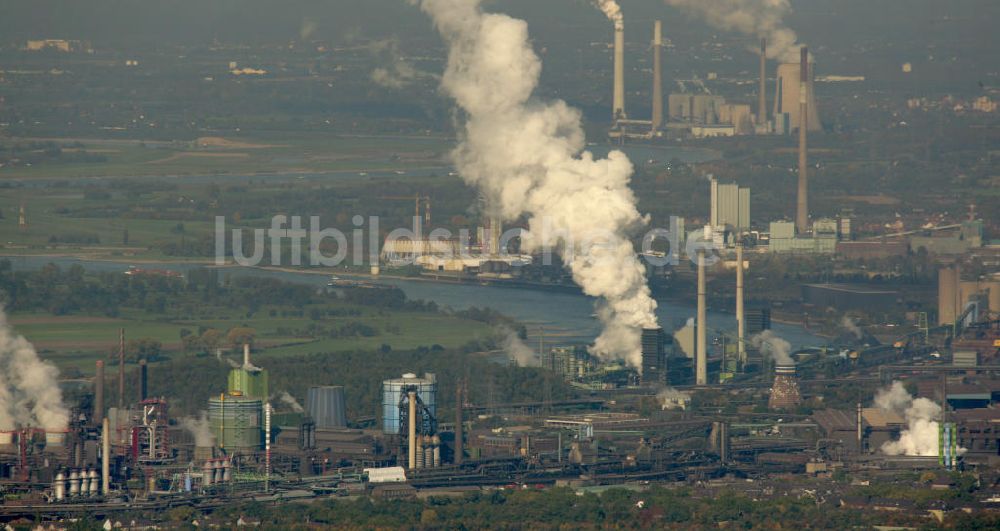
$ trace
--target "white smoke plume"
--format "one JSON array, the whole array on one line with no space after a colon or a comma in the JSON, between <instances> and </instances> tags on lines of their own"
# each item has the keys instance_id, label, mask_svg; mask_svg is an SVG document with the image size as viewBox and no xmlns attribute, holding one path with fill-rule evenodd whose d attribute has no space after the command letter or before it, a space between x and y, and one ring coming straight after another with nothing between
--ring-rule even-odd
<instances>
[{"instance_id":1,"label":"white smoke plume","mask_svg":"<svg viewBox=\"0 0 1000 531\"><path fill-rule=\"evenodd\" d=\"M690 402L691 396L687 393L682 392L670 387L666 387L659 391L656 397L660 405L662 410L686 409L686 405Z\"/></svg>"},{"instance_id":2,"label":"white smoke plume","mask_svg":"<svg viewBox=\"0 0 1000 531\"><path fill-rule=\"evenodd\" d=\"M195 446L200 447L210 447L214 446L215 437L211 430L209 421L205 412L202 412L199 418L188 417L182 418L179 422L180 426L191 433L195 442Z\"/></svg>"},{"instance_id":3,"label":"white smoke plume","mask_svg":"<svg viewBox=\"0 0 1000 531\"><path fill-rule=\"evenodd\" d=\"M8 323L6 313L0 307L0 430L11 430L24 427L34 427L54 431L62 431L68 428L69 412L62 402L62 393L58 383L58 370L51 364L40 360L33 346L26 339L15 332Z\"/></svg>"},{"instance_id":4,"label":"white smoke plume","mask_svg":"<svg viewBox=\"0 0 1000 531\"><path fill-rule=\"evenodd\" d=\"M791 348L791 344L786 340L775 334L770 330L766 330L751 338L751 344L756 348L764 355L772 358L776 364L787 365L794 365L796 361L790 356Z\"/></svg>"},{"instance_id":5,"label":"white smoke plume","mask_svg":"<svg viewBox=\"0 0 1000 531\"><path fill-rule=\"evenodd\" d=\"M798 62L799 50L796 33L784 25L784 18L791 10L789 0L665 0L665 2L703 20L713 27L727 31L737 31L743 34L766 38L768 45L767 53L770 58L786 62Z\"/></svg>"},{"instance_id":6,"label":"white smoke plume","mask_svg":"<svg viewBox=\"0 0 1000 531\"><path fill-rule=\"evenodd\" d=\"M623 15L620 7L615 0L597 0L596 3L598 8L606 15L609 20L616 22L622 20Z\"/></svg>"},{"instance_id":7,"label":"white smoke plume","mask_svg":"<svg viewBox=\"0 0 1000 531\"><path fill-rule=\"evenodd\" d=\"M848 332L854 335L859 340L863 338L863 334L862 330L858 327L855 321L850 317L845 315L841 320L840 324L843 329Z\"/></svg>"},{"instance_id":8,"label":"white smoke plume","mask_svg":"<svg viewBox=\"0 0 1000 531\"><path fill-rule=\"evenodd\" d=\"M924 456L939 456L939 422L942 412L941 406L926 398L913 398L906 390L902 382L894 381L891 387L882 390L875 396L875 406L882 410L896 413L906 419L907 428L902 431L898 440L886 442L881 448L882 452L889 455Z\"/></svg>"},{"instance_id":9,"label":"white smoke plume","mask_svg":"<svg viewBox=\"0 0 1000 531\"><path fill-rule=\"evenodd\" d=\"M448 65L441 86L465 112L466 121L460 133L461 143L451 156L464 179L483 193L492 212L510 221L527 214L529 229L522 234L522 247L526 252L554 248L561 254L574 279L586 294L598 299L597 314L604 327L590 352L605 359L625 359L630 366L641 368L641 328L656 326L655 306L645 279L645 272L626 233L648 221L637 211L635 198L628 185L634 167L621 151L614 151L605 159L597 159L586 151L580 113L562 101L544 102L532 98L541 70L541 61L531 48L526 22L501 14L483 13L479 0L417 0L420 7L432 17L437 28L449 45Z\"/></svg>"},{"instance_id":10,"label":"white smoke plume","mask_svg":"<svg viewBox=\"0 0 1000 531\"><path fill-rule=\"evenodd\" d=\"M216 352L216 356L217 360L221 363L226 363L232 368L241 368L243 365L230 358L222 356L222 350L217 348Z\"/></svg>"},{"instance_id":11,"label":"white smoke plume","mask_svg":"<svg viewBox=\"0 0 1000 531\"><path fill-rule=\"evenodd\" d=\"M371 76L371 80L381 87L398 90L406 87L420 79L433 76L416 68L405 60L400 50L399 42L393 38L371 42L368 46L369 51L375 61L384 65L373 69Z\"/></svg>"},{"instance_id":12,"label":"white smoke plume","mask_svg":"<svg viewBox=\"0 0 1000 531\"><path fill-rule=\"evenodd\" d=\"M506 327L502 327L497 331L502 335L501 342L502 348L509 358L515 361L519 367L539 366L542 364L536 351L528 346L518 335L515 331Z\"/></svg>"},{"instance_id":13,"label":"white smoke plume","mask_svg":"<svg viewBox=\"0 0 1000 531\"><path fill-rule=\"evenodd\" d=\"M305 411L299 402L291 395L287 391L282 391L278 397L281 401L288 405L294 412L299 413L304 413Z\"/></svg>"}]
</instances>

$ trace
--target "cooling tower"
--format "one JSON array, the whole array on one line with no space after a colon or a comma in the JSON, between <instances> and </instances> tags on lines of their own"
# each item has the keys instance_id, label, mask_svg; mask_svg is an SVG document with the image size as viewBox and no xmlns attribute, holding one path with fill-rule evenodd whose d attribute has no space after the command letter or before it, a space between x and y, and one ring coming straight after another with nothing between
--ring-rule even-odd
<instances>
[{"instance_id":1,"label":"cooling tower","mask_svg":"<svg viewBox=\"0 0 1000 531\"><path fill-rule=\"evenodd\" d=\"M769 399L769 409L789 409L797 407L801 401L801 396L797 380L795 365L787 364L777 364L775 370L775 378L772 387Z\"/></svg>"},{"instance_id":2,"label":"cooling tower","mask_svg":"<svg viewBox=\"0 0 1000 531\"><path fill-rule=\"evenodd\" d=\"M663 100L662 77L662 21L656 20L654 24L654 36L652 45L654 52L652 102L652 129L655 131L660 129L663 124Z\"/></svg>"},{"instance_id":3,"label":"cooling tower","mask_svg":"<svg viewBox=\"0 0 1000 531\"><path fill-rule=\"evenodd\" d=\"M787 122L789 130L794 130L798 128L800 114L799 107L800 63L784 63L779 65L777 71L776 90L774 106L775 122L780 121L781 115L785 114L789 117ZM820 131L822 127L815 100L814 90L815 63L810 62L809 67L807 86L807 98L808 115L807 131Z\"/></svg>"},{"instance_id":4,"label":"cooling tower","mask_svg":"<svg viewBox=\"0 0 1000 531\"><path fill-rule=\"evenodd\" d=\"M314 420L316 428L323 429L346 427L346 412L344 388L340 386L316 386L308 389L306 407L309 414Z\"/></svg>"},{"instance_id":5,"label":"cooling tower","mask_svg":"<svg viewBox=\"0 0 1000 531\"><path fill-rule=\"evenodd\" d=\"M622 19L615 20L614 47L614 77L613 100L613 113L612 120L615 121L626 119L625 106L624 60L624 25Z\"/></svg>"}]
</instances>

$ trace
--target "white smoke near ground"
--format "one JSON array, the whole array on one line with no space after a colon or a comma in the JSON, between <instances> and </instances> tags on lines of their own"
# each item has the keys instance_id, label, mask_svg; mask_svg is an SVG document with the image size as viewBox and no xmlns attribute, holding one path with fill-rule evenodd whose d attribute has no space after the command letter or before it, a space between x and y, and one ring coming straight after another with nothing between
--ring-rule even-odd
<instances>
[{"instance_id":1,"label":"white smoke near ground","mask_svg":"<svg viewBox=\"0 0 1000 531\"><path fill-rule=\"evenodd\" d=\"M284 403L290 407L294 412L299 413L304 413L305 411L299 402L291 395L287 391L283 391L279 393L278 398Z\"/></svg>"},{"instance_id":2,"label":"white smoke near ground","mask_svg":"<svg viewBox=\"0 0 1000 531\"><path fill-rule=\"evenodd\" d=\"M180 426L191 433L194 439L196 447L210 447L214 446L215 437L211 430L209 421L205 412L202 412L199 418L187 417L181 418L179 422Z\"/></svg>"},{"instance_id":3,"label":"white smoke near ground","mask_svg":"<svg viewBox=\"0 0 1000 531\"><path fill-rule=\"evenodd\" d=\"M875 398L875 406L880 409L898 414L904 418L908 427L902 431L898 440L885 442L881 448L882 452L888 455L927 456L939 456L939 422L942 412L941 406L926 398L913 398L906 390L902 382L896 381L889 388L879 391Z\"/></svg>"},{"instance_id":4,"label":"white smoke near ground","mask_svg":"<svg viewBox=\"0 0 1000 531\"><path fill-rule=\"evenodd\" d=\"M848 332L854 335L859 340L863 338L863 331L859 328L854 320L850 317L845 315L841 320L840 324L843 329Z\"/></svg>"},{"instance_id":5,"label":"white smoke near ground","mask_svg":"<svg viewBox=\"0 0 1000 531\"><path fill-rule=\"evenodd\" d=\"M661 410L685 409L691 398L690 394L679 391L671 387L667 387L662 389L657 393L656 397L661 406Z\"/></svg>"},{"instance_id":6,"label":"white smoke near ground","mask_svg":"<svg viewBox=\"0 0 1000 531\"><path fill-rule=\"evenodd\" d=\"M621 21L623 16L620 6L613 0L596 0L596 5L607 17L610 21Z\"/></svg>"},{"instance_id":7,"label":"white smoke near ground","mask_svg":"<svg viewBox=\"0 0 1000 531\"><path fill-rule=\"evenodd\" d=\"M6 313L0 307L0 430L11 430L24 427L34 427L52 431L62 431L68 429L69 413L62 400L62 392L58 383L58 371L54 365L40 360L32 344L12 329L8 323Z\"/></svg>"},{"instance_id":8,"label":"white smoke near ground","mask_svg":"<svg viewBox=\"0 0 1000 531\"><path fill-rule=\"evenodd\" d=\"M632 367L641 368L641 328L656 326L655 301L651 298L644 271L626 234L648 221L636 209L636 200L628 185L634 167L622 151L612 151L605 160L586 152L580 113L562 101L544 102L532 98L541 70L541 61L531 48L526 22L501 14L483 13L479 0L416 0L422 10L429 14L449 46L448 65L441 86L465 112L466 121L460 131L461 143L451 155L466 182L478 188L489 202L488 211L509 221L527 215L529 228L522 233L522 249L526 252L555 248L585 293L598 299L596 312L604 327L590 352L604 359L623 359Z\"/></svg>"},{"instance_id":9,"label":"white smoke near ground","mask_svg":"<svg viewBox=\"0 0 1000 531\"><path fill-rule=\"evenodd\" d=\"M539 366L542 364L536 351L528 346L518 335L515 331L505 327L501 327L498 331L501 335L501 345L504 351L510 359L514 360L519 367Z\"/></svg>"},{"instance_id":10,"label":"white smoke near ground","mask_svg":"<svg viewBox=\"0 0 1000 531\"><path fill-rule=\"evenodd\" d=\"M318 23L314 20L306 18L304 18L301 23L299 33L299 39L302 41L306 41L310 39L319 27Z\"/></svg>"},{"instance_id":11,"label":"white smoke near ground","mask_svg":"<svg viewBox=\"0 0 1000 531\"><path fill-rule=\"evenodd\" d=\"M230 358L222 356L222 350L217 348L216 353L216 359L221 363L226 363L232 368L241 368L242 364Z\"/></svg>"},{"instance_id":12,"label":"white smoke near ground","mask_svg":"<svg viewBox=\"0 0 1000 531\"><path fill-rule=\"evenodd\" d=\"M384 65L373 69L370 76L371 80L378 85L385 88L398 90L406 87L420 79L434 76L416 68L405 60L400 50L400 45L397 39L388 39L371 42L367 47L376 62Z\"/></svg>"},{"instance_id":13,"label":"white smoke near ground","mask_svg":"<svg viewBox=\"0 0 1000 531\"><path fill-rule=\"evenodd\" d=\"M796 361L790 356L791 348L791 344L786 340L775 334L770 330L766 330L751 338L751 344L756 348L764 355L773 359L776 364L783 365L794 365Z\"/></svg>"},{"instance_id":14,"label":"white smoke near ground","mask_svg":"<svg viewBox=\"0 0 1000 531\"><path fill-rule=\"evenodd\" d=\"M734 31L767 39L768 47L767 51L768 57L784 62L797 62L799 51L797 33L785 26L784 18L791 10L790 0L665 0L665 2L703 20L711 26L721 30Z\"/></svg>"}]
</instances>

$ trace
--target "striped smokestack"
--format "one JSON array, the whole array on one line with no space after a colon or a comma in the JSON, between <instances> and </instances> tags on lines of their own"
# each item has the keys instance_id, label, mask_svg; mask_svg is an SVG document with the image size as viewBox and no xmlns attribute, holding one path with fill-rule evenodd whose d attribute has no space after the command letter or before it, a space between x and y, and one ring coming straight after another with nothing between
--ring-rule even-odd
<instances>
[{"instance_id":1,"label":"striped smokestack","mask_svg":"<svg viewBox=\"0 0 1000 531\"><path fill-rule=\"evenodd\" d=\"M808 113L809 61L807 46L801 47L800 70L799 101L799 150L798 154L799 164L796 221L797 232L804 235L808 230L808 174L807 147Z\"/></svg>"},{"instance_id":2,"label":"striped smokestack","mask_svg":"<svg viewBox=\"0 0 1000 531\"><path fill-rule=\"evenodd\" d=\"M652 128L654 132L660 129L663 123L663 100L662 77L662 21L657 19L654 23L653 51L654 51L652 107Z\"/></svg>"}]
</instances>

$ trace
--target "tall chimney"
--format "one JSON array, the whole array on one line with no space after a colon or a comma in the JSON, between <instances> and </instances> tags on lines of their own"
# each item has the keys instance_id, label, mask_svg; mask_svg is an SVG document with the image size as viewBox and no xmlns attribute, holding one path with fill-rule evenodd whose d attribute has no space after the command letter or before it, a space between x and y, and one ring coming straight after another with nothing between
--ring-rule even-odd
<instances>
[{"instance_id":1,"label":"tall chimney","mask_svg":"<svg viewBox=\"0 0 1000 531\"><path fill-rule=\"evenodd\" d=\"M737 244L736 249L737 264L736 283L736 310L738 341L738 358L740 367L746 367L745 332L745 312L744 301L745 297L744 292L743 246L742 242Z\"/></svg>"},{"instance_id":2,"label":"tall chimney","mask_svg":"<svg viewBox=\"0 0 1000 531\"><path fill-rule=\"evenodd\" d=\"M140 369L139 402L144 401L148 396L148 378L147 361L143 359L139 361Z\"/></svg>"},{"instance_id":3,"label":"tall chimney","mask_svg":"<svg viewBox=\"0 0 1000 531\"><path fill-rule=\"evenodd\" d=\"M707 385L708 381L707 374L707 319L706 296L705 265L705 253L704 249L698 249L697 254L698 273L697 276L697 323L696 366L696 385Z\"/></svg>"},{"instance_id":4,"label":"tall chimney","mask_svg":"<svg viewBox=\"0 0 1000 531\"><path fill-rule=\"evenodd\" d=\"M125 344L125 329L120 327L119 355L118 378L118 405L119 409L123 409L125 406Z\"/></svg>"},{"instance_id":5,"label":"tall chimney","mask_svg":"<svg viewBox=\"0 0 1000 531\"><path fill-rule=\"evenodd\" d=\"M615 122L626 118L625 107L624 61L624 49L625 45L624 38L624 24L622 19L618 18L614 24L614 77L613 100L613 110L612 121Z\"/></svg>"},{"instance_id":6,"label":"tall chimney","mask_svg":"<svg viewBox=\"0 0 1000 531\"><path fill-rule=\"evenodd\" d=\"M857 449L859 454L863 453L864 448L863 443L863 413L862 404L858 402L857 407L857 415L856 422L857 436Z\"/></svg>"},{"instance_id":7,"label":"tall chimney","mask_svg":"<svg viewBox=\"0 0 1000 531\"><path fill-rule=\"evenodd\" d=\"M96 360L96 370L94 382L94 391L93 420L95 427L101 424L103 418L105 413L104 398L105 374L105 364L103 360Z\"/></svg>"},{"instance_id":8,"label":"tall chimney","mask_svg":"<svg viewBox=\"0 0 1000 531\"><path fill-rule=\"evenodd\" d=\"M652 101L652 128L654 132L659 130L662 126L663 122L663 100L662 77L662 21L657 19L654 23L653 49L654 53Z\"/></svg>"},{"instance_id":9,"label":"tall chimney","mask_svg":"<svg viewBox=\"0 0 1000 531\"><path fill-rule=\"evenodd\" d=\"M251 366L250 353L250 347L249 343L244 343L243 348L243 368L247 368Z\"/></svg>"},{"instance_id":10,"label":"tall chimney","mask_svg":"<svg viewBox=\"0 0 1000 531\"><path fill-rule=\"evenodd\" d=\"M799 150L798 154L799 164L796 221L796 227L799 234L805 234L808 230L808 180L807 141L808 119L808 100L809 72L808 49L804 45L801 49L800 68L799 111Z\"/></svg>"},{"instance_id":11,"label":"tall chimney","mask_svg":"<svg viewBox=\"0 0 1000 531\"><path fill-rule=\"evenodd\" d=\"M462 391L463 387L460 382L456 390L456 416L454 456L454 464L461 464L463 460L464 446L464 430L463 419L464 399Z\"/></svg>"},{"instance_id":12,"label":"tall chimney","mask_svg":"<svg viewBox=\"0 0 1000 531\"><path fill-rule=\"evenodd\" d=\"M110 456L110 426L109 419L105 417L102 421L102 439L101 484L101 493L106 496L109 492Z\"/></svg>"},{"instance_id":13,"label":"tall chimney","mask_svg":"<svg viewBox=\"0 0 1000 531\"><path fill-rule=\"evenodd\" d=\"M767 122L766 99L766 57L767 41L763 37L760 42L760 65L758 121L758 125L765 125Z\"/></svg>"},{"instance_id":14,"label":"tall chimney","mask_svg":"<svg viewBox=\"0 0 1000 531\"><path fill-rule=\"evenodd\" d=\"M407 441L408 445L408 469L412 470L416 468L416 452L418 443L416 439L416 405L417 393L412 390L408 392L408 437Z\"/></svg>"}]
</instances>

